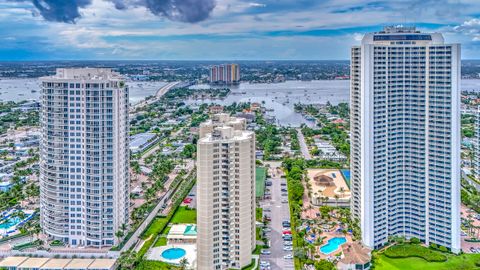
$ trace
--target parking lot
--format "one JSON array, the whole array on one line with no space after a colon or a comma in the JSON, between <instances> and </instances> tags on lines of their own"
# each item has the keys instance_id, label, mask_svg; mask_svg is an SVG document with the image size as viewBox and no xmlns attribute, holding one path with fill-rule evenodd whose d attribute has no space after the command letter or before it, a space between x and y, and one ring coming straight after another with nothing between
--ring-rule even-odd
<instances>
[{"instance_id":1,"label":"parking lot","mask_svg":"<svg viewBox=\"0 0 480 270\"><path fill-rule=\"evenodd\" d=\"M293 251L288 251L284 250L292 245L288 241L284 241L283 236L284 231L287 235L290 229L283 226L290 222L290 215L287 197L286 186L286 180L275 175L273 175L274 179L268 179L267 183L271 181L271 185L267 185L267 190L266 199L259 204L263 209L264 216L268 216L271 220L268 225L266 235L270 242L269 255L260 255L260 262L269 262L264 265L270 265L259 269L294 269L293 263L293 259L289 258L283 258L286 256L293 256Z\"/></svg>"}]
</instances>

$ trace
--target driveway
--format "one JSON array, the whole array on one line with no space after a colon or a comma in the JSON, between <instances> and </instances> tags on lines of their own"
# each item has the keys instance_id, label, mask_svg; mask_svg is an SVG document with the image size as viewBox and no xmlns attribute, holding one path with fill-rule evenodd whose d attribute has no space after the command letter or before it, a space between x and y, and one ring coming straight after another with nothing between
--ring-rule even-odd
<instances>
[{"instance_id":1,"label":"driveway","mask_svg":"<svg viewBox=\"0 0 480 270\"><path fill-rule=\"evenodd\" d=\"M269 261L272 270L277 269L294 269L293 260L286 260L282 257L287 254L293 254L292 251L284 251L283 247L282 230L283 232L282 222L286 220L290 221L290 215L288 203L282 203L282 199L288 196L282 196L281 187L282 189L281 183L286 183L285 178L272 178L272 186L266 187L269 188L272 194L272 199L263 201L259 204L264 208L264 213L272 218L269 224L269 227L272 231L267 234L269 236L271 247L270 246L271 255L260 255L261 261ZM270 209L270 212L265 211L265 209Z\"/></svg>"}]
</instances>

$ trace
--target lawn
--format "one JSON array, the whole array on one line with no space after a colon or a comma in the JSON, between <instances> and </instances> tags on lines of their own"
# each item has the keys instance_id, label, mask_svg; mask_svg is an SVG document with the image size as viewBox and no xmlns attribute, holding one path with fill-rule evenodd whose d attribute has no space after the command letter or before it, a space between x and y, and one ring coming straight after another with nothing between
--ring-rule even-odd
<instances>
[{"instance_id":1,"label":"lawn","mask_svg":"<svg viewBox=\"0 0 480 270\"><path fill-rule=\"evenodd\" d=\"M262 167L256 167L256 197L263 197L265 192L265 188L266 172L266 168Z\"/></svg>"},{"instance_id":2,"label":"lawn","mask_svg":"<svg viewBox=\"0 0 480 270\"><path fill-rule=\"evenodd\" d=\"M456 270L465 269L479 269L480 267L475 266L475 262L480 260L480 254L465 254L457 256L453 255L447 255L447 262L429 262L421 258L416 257L404 258L389 258L382 253L374 262L375 270L406 270L404 269L413 270L447 270L458 269Z\"/></svg>"},{"instance_id":3,"label":"lawn","mask_svg":"<svg viewBox=\"0 0 480 270\"><path fill-rule=\"evenodd\" d=\"M261 222L263 221L263 208L259 207L257 207L256 210L256 221Z\"/></svg>"},{"instance_id":4,"label":"lawn","mask_svg":"<svg viewBox=\"0 0 480 270\"><path fill-rule=\"evenodd\" d=\"M171 221L172 224L181 224L185 223L192 224L196 224L196 218L197 214L196 210L189 209L185 206L181 207L179 207L177 211L173 217Z\"/></svg>"},{"instance_id":5,"label":"lawn","mask_svg":"<svg viewBox=\"0 0 480 270\"><path fill-rule=\"evenodd\" d=\"M158 261L142 260L139 264L135 269L138 270L150 270L154 269L163 270L167 270L180 269L172 265Z\"/></svg>"},{"instance_id":6,"label":"lawn","mask_svg":"<svg viewBox=\"0 0 480 270\"><path fill-rule=\"evenodd\" d=\"M156 242L154 243L154 247L165 246L167 245L167 240L166 236L172 227L168 226L161 232L162 236L163 234L164 236L158 238Z\"/></svg>"},{"instance_id":7,"label":"lawn","mask_svg":"<svg viewBox=\"0 0 480 270\"><path fill-rule=\"evenodd\" d=\"M148 238L151 235L155 236L161 232L167 224L168 220L167 218L158 218L158 217L154 219L146 230L142 235L141 238L144 239Z\"/></svg>"}]
</instances>

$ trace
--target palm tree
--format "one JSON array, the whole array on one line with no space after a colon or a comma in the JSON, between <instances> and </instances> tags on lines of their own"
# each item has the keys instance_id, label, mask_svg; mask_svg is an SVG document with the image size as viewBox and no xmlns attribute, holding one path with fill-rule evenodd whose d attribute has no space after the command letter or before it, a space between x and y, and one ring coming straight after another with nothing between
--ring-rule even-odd
<instances>
[{"instance_id":1,"label":"palm tree","mask_svg":"<svg viewBox=\"0 0 480 270\"><path fill-rule=\"evenodd\" d=\"M339 197L336 193L334 196L336 203L336 207L338 207L338 203Z\"/></svg>"},{"instance_id":2,"label":"palm tree","mask_svg":"<svg viewBox=\"0 0 480 270\"><path fill-rule=\"evenodd\" d=\"M127 252L123 252L119 258L119 269L124 270L133 268L137 261L137 255L135 251L125 251Z\"/></svg>"},{"instance_id":3,"label":"palm tree","mask_svg":"<svg viewBox=\"0 0 480 270\"><path fill-rule=\"evenodd\" d=\"M180 264L179 265L181 270L185 270L188 269L189 262L188 261L186 258L183 258L180 262Z\"/></svg>"}]
</instances>

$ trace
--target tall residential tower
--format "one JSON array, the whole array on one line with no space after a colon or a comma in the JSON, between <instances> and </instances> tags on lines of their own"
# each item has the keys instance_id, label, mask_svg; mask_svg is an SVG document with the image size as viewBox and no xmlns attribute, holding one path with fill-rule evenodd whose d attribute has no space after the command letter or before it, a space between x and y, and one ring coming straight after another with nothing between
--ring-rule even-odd
<instances>
[{"instance_id":1,"label":"tall residential tower","mask_svg":"<svg viewBox=\"0 0 480 270\"><path fill-rule=\"evenodd\" d=\"M256 246L255 231L255 133L245 130L246 124L245 119L231 117L226 114L217 114L200 126L200 138L198 142L197 161L197 250L197 266L199 270L234 269L240 269L251 263L252 253Z\"/></svg>"},{"instance_id":2,"label":"tall residential tower","mask_svg":"<svg viewBox=\"0 0 480 270\"><path fill-rule=\"evenodd\" d=\"M41 78L42 84L41 103L42 101L41 120L42 133L40 158L41 222L44 232L51 237L65 242L72 246L85 246L100 247L116 245L118 241L115 234L123 224L128 225L129 192L128 103L128 90L120 75L108 69L58 69L56 75Z\"/></svg>"},{"instance_id":3,"label":"tall residential tower","mask_svg":"<svg viewBox=\"0 0 480 270\"><path fill-rule=\"evenodd\" d=\"M238 64L226 64L222 65L215 65L210 67L210 73L209 77L210 83L223 84L228 84L226 85L234 84L238 84L240 81L240 68Z\"/></svg>"},{"instance_id":4,"label":"tall residential tower","mask_svg":"<svg viewBox=\"0 0 480 270\"><path fill-rule=\"evenodd\" d=\"M352 215L360 221L363 243L368 247L377 248L385 244L390 236L416 237L427 243L434 243L449 248L454 252L460 252L460 88L460 44L445 44L442 35L422 33L411 27L386 27L382 32L365 34L361 46L351 48L351 155Z\"/></svg>"}]
</instances>

